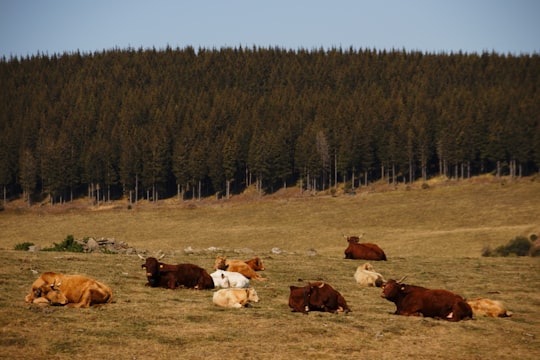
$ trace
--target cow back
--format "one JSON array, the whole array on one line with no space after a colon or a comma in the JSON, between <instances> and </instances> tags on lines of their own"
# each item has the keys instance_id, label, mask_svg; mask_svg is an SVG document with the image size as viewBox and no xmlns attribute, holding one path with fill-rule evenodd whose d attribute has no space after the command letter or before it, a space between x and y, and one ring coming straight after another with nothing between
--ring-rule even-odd
<instances>
[{"instance_id":1,"label":"cow back","mask_svg":"<svg viewBox=\"0 0 540 360\"><path fill-rule=\"evenodd\" d=\"M188 288L203 289L214 289L214 283L211 277L206 270L202 268L197 265L186 263L188 264L168 265L161 268L161 274L172 274L175 278L176 282L178 286L183 286Z\"/></svg>"},{"instance_id":2,"label":"cow back","mask_svg":"<svg viewBox=\"0 0 540 360\"><path fill-rule=\"evenodd\" d=\"M376 261L387 260L386 256L384 252L378 245L371 243L359 243L349 242L349 244L345 251L345 259L360 259Z\"/></svg>"}]
</instances>

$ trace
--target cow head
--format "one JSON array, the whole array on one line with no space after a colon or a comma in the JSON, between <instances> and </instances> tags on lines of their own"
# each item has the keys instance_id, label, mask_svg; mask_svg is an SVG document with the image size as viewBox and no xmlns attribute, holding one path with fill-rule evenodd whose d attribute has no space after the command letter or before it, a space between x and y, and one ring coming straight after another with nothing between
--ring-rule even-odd
<instances>
[{"instance_id":1,"label":"cow head","mask_svg":"<svg viewBox=\"0 0 540 360\"><path fill-rule=\"evenodd\" d=\"M265 269L261 259L258 257L253 258L255 259L250 260L250 264L255 271L264 271Z\"/></svg>"},{"instance_id":2,"label":"cow head","mask_svg":"<svg viewBox=\"0 0 540 360\"><path fill-rule=\"evenodd\" d=\"M397 281L393 279L391 279L382 285L383 290L380 296L389 300L396 299L399 295L399 293L403 292L405 289L406 284L402 284L402 282L406 277L405 275L404 277Z\"/></svg>"},{"instance_id":3,"label":"cow head","mask_svg":"<svg viewBox=\"0 0 540 360\"><path fill-rule=\"evenodd\" d=\"M225 257L217 256L215 262L214 269L217 270L227 270L228 266L226 263L227 258Z\"/></svg>"},{"instance_id":4,"label":"cow head","mask_svg":"<svg viewBox=\"0 0 540 360\"><path fill-rule=\"evenodd\" d=\"M246 289L247 296L247 300L251 302L259 302L259 298L257 293L256 292L254 288L250 288Z\"/></svg>"},{"instance_id":5,"label":"cow head","mask_svg":"<svg viewBox=\"0 0 540 360\"><path fill-rule=\"evenodd\" d=\"M349 243L352 244L358 244L360 239L364 236L364 233L363 233L359 236L355 236L357 235L350 236L344 235L344 236Z\"/></svg>"},{"instance_id":6,"label":"cow head","mask_svg":"<svg viewBox=\"0 0 540 360\"><path fill-rule=\"evenodd\" d=\"M317 308L321 308L322 309L324 305L324 300L321 295L322 295L320 290L324 288L326 284L323 282L315 282L309 284L305 296L307 299L307 304L311 307Z\"/></svg>"},{"instance_id":7,"label":"cow head","mask_svg":"<svg viewBox=\"0 0 540 360\"><path fill-rule=\"evenodd\" d=\"M66 305L68 302L68 298L64 295L60 289L62 283L58 282L54 282L56 283L44 285L40 288L41 292L41 296L45 298L49 301L51 305Z\"/></svg>"},{"instance_id":8,"label":"cow head","mask_svg":"<svg viewBox=\"0 0 540 360\"><path fill-rule=\"evenodd\" d=\"M146 270L146 275L150 286L155 287L159 285L159 279L160 275L159 271L160 267L160 262L154 257L149 257L145 259L145 263L141 265L141 269L142 268Z\"/></svg>"},{"instance_id":9,"label":"cow head","mask_svg":"<svg viewBox=\"0 0 540 360\"><path fill-rule=\"evenodd\" d=\"M364 270L370 271L374 271L374 270L371 264L370 263L366 263L362 265L361 269Z\"/></svg>"}]
</instances>

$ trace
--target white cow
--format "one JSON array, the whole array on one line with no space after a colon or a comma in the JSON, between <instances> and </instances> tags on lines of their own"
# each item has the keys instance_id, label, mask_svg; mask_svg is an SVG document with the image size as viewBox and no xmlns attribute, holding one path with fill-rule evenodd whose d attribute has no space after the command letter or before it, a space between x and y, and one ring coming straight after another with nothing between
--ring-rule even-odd
<instances>
[{"instance_id":1,"label":"white cow","mask_svg":"<svg viewBox=\"0 0 540 360\"><path fill-rule=\"evenodd\" d=\"M355 280L359 285L366 286L373 286L380 287L386 282L383 276L379 273L375 272L373 268L370 263L366 263L363 265L358 267L354 275Z\"/></svg>"},{"instance_id":2,"label":"white cow","mask_svg":"<svg viewBox=\"0 0 540 360\"><path fill-rule=\"evenodd\" d=\"M213 278L214 287L229 288L248 288L250 283L249 279L243 275L237 272L233 272L222 270L217 270L209 275Z\"/></svg>"},{"instance_id":3,"label":"white cow","mask_svg":"<svg viewBox=\"0 0 540 360\"><path fill-rule=\"evenodd\" d=\"M216 306L238 308L247 307L249 302L258 302L259 298L254 288L229 288L216 291L213 296L213 302Z\"/></svg>"}]
</instances>

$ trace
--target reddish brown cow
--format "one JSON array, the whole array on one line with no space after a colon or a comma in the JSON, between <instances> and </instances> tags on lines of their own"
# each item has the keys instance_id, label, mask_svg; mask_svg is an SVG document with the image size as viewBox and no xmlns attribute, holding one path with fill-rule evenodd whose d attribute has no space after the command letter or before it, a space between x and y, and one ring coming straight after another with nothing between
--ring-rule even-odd
<instances>
[{"instance_id":1,"label":"reddish brown cow","mask_svg":"<svg viewBox=\"0 0 540 360\"><path fill-rule=\"evenodd\" d=\"M473 314L470 306L462 297L452 292L445 290L434 290L418 286L402 284L395 280L390 280L383 285L383 291L381 296L396 304L396 309L395 314L409 316L420 316L438 318L456 322L462 320L471 319Z\"/></svg>"},{"instance_id":2,"label":"reddish brown cow","mask_svg":"<svg viewBox=\"0 0 540 360\"><path fill-rule=\"evenodd\" d=\"M314 282L302 287L290 286L289 306L294 311L306 314L310 311L315 311L330 312L334 313L339 312L344 312L346 313L351 311L348 306L343 296L331 286L323 282Z\"/></svg>"},{"instance_id":3,"label":"reddish brown cow","mask_svg":"<svg viewBox=\"0 0 540 360\"><path fill-rule=\"evenodd\" d=\"M378 245L371 243L359 243L359 237L355 236L351 236L346 238L349 244L344 253L346 259L361 259L377 261L382 260L387 260L386 256L384 252Z\"/></svg>"},{"instance_id":4,"label":"reddish brown cow","mask_svg":"<svg viewBox=\"0 0 540 360\"><path fill-rule=\"evenodd\" d=\"M158 287L173 289L180 287L199 289L212 289L215 287L212 279L205 269L193 264L183 264L173 265L161 263L155 257L149 257L141 267L146 270L148 282L145 286Z\"/></svg>"}]
</instances>

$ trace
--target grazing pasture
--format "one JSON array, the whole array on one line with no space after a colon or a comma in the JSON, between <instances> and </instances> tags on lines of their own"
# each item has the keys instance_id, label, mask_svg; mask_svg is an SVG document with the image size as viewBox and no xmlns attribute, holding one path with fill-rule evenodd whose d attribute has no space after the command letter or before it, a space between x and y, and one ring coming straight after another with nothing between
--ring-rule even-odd
<instances>
[{"instance_id":1,"label":"grazing pasture","mask_svg":"<svg viewBox=\"0 0 540 360\"><path fill-rule=\"evenodd\" d=\"M0 300L0 358L21 359L37 358L71 359L100 358L131 359L216 359L231 358L294 359L300 358L329 359L353 358L362 359L537 359L540 355L540 257L481 257L482 247L503 245L516 236L540 232L540 183L531 179L504 182L465 180L459 184L441 183L425 189L412 187L374 191L362 190L353 196L298 196L298 189L257 199L240 196L227 201L208 200L179 203L170 200L155 204L141 203L129 210L125 203L99 208L67 205L26 209L8 205L0 215L0 281L2 292ZM163 250L165 263L195 263L211 273L217 255L238 259L262 258L266 270L260 274L268 280L251 282L261 300L248 308L230 309L213 306L213 290L167 289L144 287L147 280L138 255L91 254L60 252L29 252L13 250L16 244L31 242L46 247L62 241L69 233L80 239L86 236L115 238L126 242L148 256ZM477 318L456 323L432 319L392 315L396 305L380 297L381 288L357 286L353 276L357 267L366 261L344 259L344 251L348 244L342 235L355 235L365 233L362 241L377 243L385 252L389 260L376 263L376 270L388 280L407 276L405 283L450 290L466 298L488 298L501 301L514 314L509 318ZM33 281L44 271L87 275L113 288L114 303L87 309L36 306L23 302ZM308 281L326 281L344 296L352 312L336 314L312 312L308 315L292 312L288 305L289 285L303 286Z\"/></svg>"}]
</instances>

